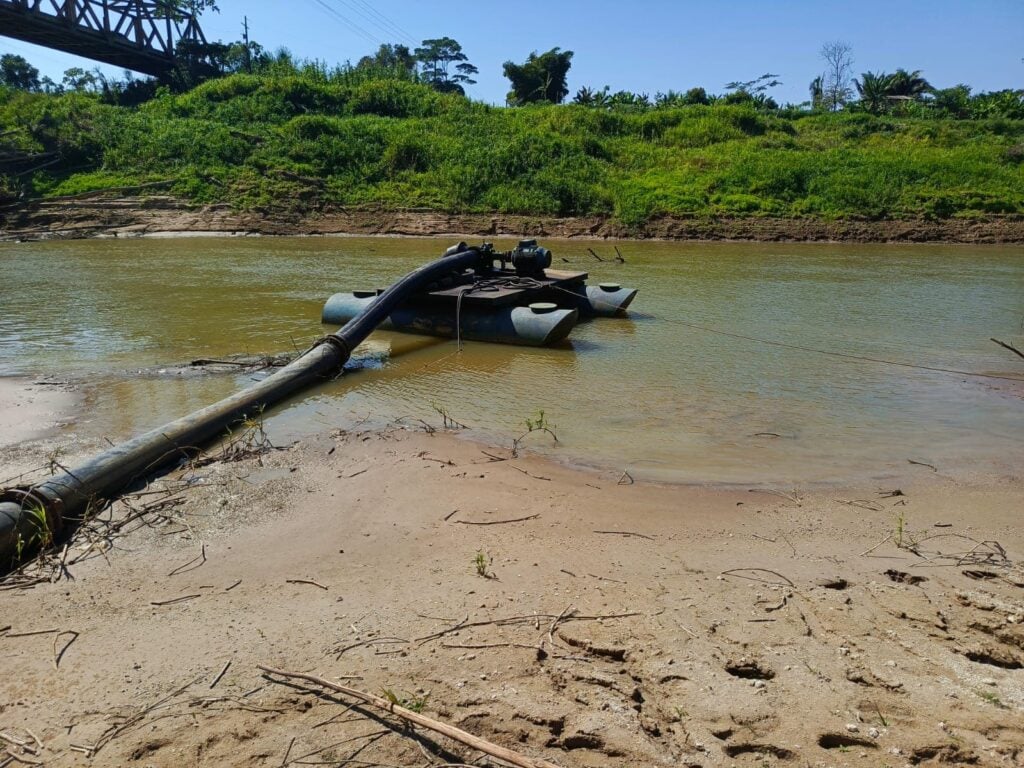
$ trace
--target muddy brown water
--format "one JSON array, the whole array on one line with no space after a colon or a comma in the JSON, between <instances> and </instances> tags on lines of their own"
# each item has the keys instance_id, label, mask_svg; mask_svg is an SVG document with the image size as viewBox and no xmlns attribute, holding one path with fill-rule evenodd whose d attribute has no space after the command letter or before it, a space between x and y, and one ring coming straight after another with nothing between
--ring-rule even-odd
<instances>
[{"instance_id":1,"label":"muddy brown water","mask_svg":"<svg viewBox=\"0 0 1024 768\"><path fill-rule=\"evenodd\" d=\"M630 317L580 324L563 347L543 350L468 342L460 354L454 342L377 332L358 353L365 367L273 410L267 425L279 443L325 429L421 420L440 425L442 409L485 440L509 444L542 409L560 443L538 433L526 439L531 448L567 460L646 478L676 482L768 484L775 487L895 479L932 472L908 459L934 465L941 474L964 478L1015 475L1024 464L1024 385L836 357L714 333L694 326L823 350L978 373L1024 377L1024 362L989 341L992 336L1020 345L1024 337L1024 251L1018 247L621 242L626 264L595 261L587 246L612 259L612 244L550 241L557 266L587 269L595 281L612 281L641 289ZM334 291L382 286L442 252L451 239L343 238L189 238L69 241L0 245L0 375L82 381L86 398L75 431L118 440L163 423L244 386L254 374L179 377L170 366L196 358L299 350L325 331L318 321L323 300Z\"/></svg>"}]
</instances>

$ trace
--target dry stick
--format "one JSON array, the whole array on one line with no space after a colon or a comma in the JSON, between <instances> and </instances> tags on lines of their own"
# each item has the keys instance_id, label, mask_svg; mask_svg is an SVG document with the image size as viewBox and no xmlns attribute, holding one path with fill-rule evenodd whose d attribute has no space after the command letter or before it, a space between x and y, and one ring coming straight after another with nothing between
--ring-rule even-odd
<instances>
[{"instance_id":1,"label":"dry stick","mask_svg":"<svg viewBox=\"0 0 1024 768\"><path fill-rule=\"evenodd\" d=\"M870 548L859 554L859 556L865 556L877 549L887 542L893 538L893 534L890 533L881 541L876 544Z\"/></svg>"},{"instance_id":2,"label":"dry stick","mask_svg":"<svg viewBox=\"0 0 1024 768\"><path fill-rule=\"evenodd\" d=\"M617 485L631 485L635 483L634 478L624 469L622 474L617 482Z\"/></svg>"},{"instance_id":3,"label":"dry stick","mask_svg":"<svg viewBox=\"0 0 1024 768\"><path fill-rule=\"evenodd\" d=\"M740 568L736 569L732 569L721 572L722 576L733 576L763 583L770 584L777 584L778 582L769 581L751 576L744 575L739 571L759 571L775 575L782 579L789 587L795 587L794 583L785 576L773 570L762 568Z\"/></svg>"},{"instance_id":4,"label":"dry stick","mask_svg":"<svg viewBox=\"0 0 1024 768\"><path fill-rule=\"evenodd\" d=\"M458 509L451 511L448 515L445 516L444 521L446 522L450 520L454 515L458 513Z\"/></svg>"},{"instance_id":5,"label":"dry stick","mask_svg":"<svg viewBox=\"0 0 1024 768\"><path fill-rule=\"evenodd\" d=\"M628 531L595 530L592 533L600 534L619 535L629 537L637 537L650 540L654 540L654 537L649 535Z\"/></svg>"},{"instance_id":6,"label":"dry stick","mask_svg":"<svg viewBox=\"0 0 1024 768\"><path fill-rule=\"evenodd\" d=\"M1024 353L1010 344L1004 342L994 338L990 338L991 341L1023 358L1024 358Z\"/></svg>"},{"instance_id":7,"label":"dry stick","mask_svg":"<svg viewBox=\"0 0 1024 768\"><path fill-rule=\"evenodd\" d=\"M613 247L620 263L625 263L625 260L620 251L617 245L613 245Z\"/></svg>"},{"instance_id":8,"label":"dry stick","mask_svg":"<svg viewBox=\"0 0 1024 768\"><path fill-rule=\"evenodd\" d=\"M552 478L532 474L526 470L511 464L509 466L514 469L530 477L540 480L546 481L550 481Z\"/></svg>"},{"instance_id":9,"label":"dry stick","mask_svg":"<svg viewBox=\"0 0 1024 768\"><path fill-rule=\"evenodd\" d=\"M474 622L468 622L469 616L456 625L429 635L412 640L421 645L428 642L464 629L486 626L504 626L529 622L536 623L541 619L557 618L554 614L529 614L498 619ZM564 621L597 621L635 617L643 614L636 612L626 612L628 613L597 615L575 615L564 617Z\"/></svg>"},{"instance_id":10,"label":"dry stick","mask_svg":"<svg viewBox=\"0 0 1024 768\"><path fill-rule=\"evenodd\" d=\"M8 638L26 637L49 634L60 632L59 628L52 628L54 629L41 630L15 633L10 633L5 636Z\"/></svg>"},{"instance_id":11,"label":"dry stick","mask_svg":"<svg viewBox=\"0 0 1024 768\"><path fill-rule=\"evenodd\" d=\"M59 669L59 664L66 652L70 647L80 636L79 632L72 630L67 630L59 633L54 636L53 645L53 661L55 669ZM59 639L66 634L72 636L58 653L57 647Z\"/></svg>"},{"instance_id":12,"label":"dry stick","mask_svg":"<svg viewBox=\"0 0 1024 768\"><path fill-rule=\"evenodd\" d=\"M328 591L328 587L318 582L313 580L301 579L286 579L286 583L297 584L303 584L312 585L317 587L325 591Z\"/></svg>"},{"instance_id":13,"label":"dry stick","mask_svg":"<svg viewBox=\"0 0 1024 768\"><path fill-rule=\"evenodd\" d=\"M43 765L45 764L41 761L29 758L16 754L11 748L7 748L6 753L12 760L29 765Z\"/></svg>"},{"instance_id":14,"label":"dry stick","mask_svg":"<svg viewBox=\"0 0 1024 768\"><path fill-rule=\"evenodd\" d=\"M471 525L486 526L520 522L535 519L540 517L539 513L533 515L512 519L492 521L469 521L455 520L455 524Z\"/></svg>"},{"instance_id":15,"label":"dry stick","mask_svg":"<svg viewBox=\"0 0 1024 768\"><path fill-rule=\"evenodd\" d=\"M205 549L205 542L201 546L201 554L188 562L176 568L169 573L168 576L169 577L192 570L194 570L203 565L207 561ZM197 565L190 567L198 561L199 561Z\"/></svg>"},{"instance_id":16,"label":"dry stick","mask_svg":"<svg viewBox=\"0 0 1024 768\"><path fill-rule=\"evenodd\" d=\"M168 600L160 601L151 601L151 605L158 606L165 606L201 597L201 594L191 594Z\"/></svg>"},{"instance_id":17,"label":"dry stick","mask_svg":"<svg viewBox=\"0 0 1024 768\"><path fill-rule=\"evenodd\" d=\"M910 459L907 459L908 463L915 465L926 467L932 469L932 471L937 472L937 468L933 465L928 463L914 460Z\"/></svg>"},{"instance_id":18,"label":"dry stick","mask_svg":"<svg viewBox=\"0 0 1024 768\"><path fill-rule=\"evenodd\" d=\"M282 760L280 768L285 768L288 763L288 759L290 755L292 748L297 737L292 737L285 754Z\"/></svg>"},{"instance_id":19,"label":"dry stick","mask_svg":"<svg viewBox=\"0 0 1024 768\"><path fill-rule=\"evenodd\" d=\"M242 583L242 579L238 579L233 583L229 586L225 588L224 592L229 592Z\"/></svg>"},{"instance_id":20,"label":"dry stick","mask_svg":"<svg viewBox=\"0 0 1024 768\"><path fill-rule=\"evenodd\" d=\"M480 738L453 726L437 721L376 696L316 676L293 672L284 671L261 665L257 665L259 669L269 674L287 678L304 680L327 689L355 698L369 705L452 739L462 744L509 763L519 768L559 768L554 764L541 758L530 758L506 748Z\"/></svg>"},{"instance_id":21,"label":"dry stick","mask_svg":"<svg viewBox=\"0 0 1024 768\"><path fill-rule=\"evenodd\" d=\"M587 249L592 256L597 260L602 262L605 260L597 254L592 248L588 247Z\"/></svg>"},{"instance_id":22,"label":"dry stick","mask_svg":"<svg viewBox=\"0 0 1024 768\"><path fill-rule=\"evenodd\" d=\"M221 670L210 684L210 689L212 689L217 685L227 672L232 663L230 659L225 664Z\"/></svg>"}]
</instances>

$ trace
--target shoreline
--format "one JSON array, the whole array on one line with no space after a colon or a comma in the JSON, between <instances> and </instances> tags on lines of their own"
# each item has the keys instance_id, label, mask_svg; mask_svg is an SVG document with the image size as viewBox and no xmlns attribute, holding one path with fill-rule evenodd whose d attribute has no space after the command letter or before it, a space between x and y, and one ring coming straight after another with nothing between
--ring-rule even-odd
<instances>
[{"instance_id":1,"label":"shoreline","mask_svg":"<svg viewBox=\"0 0 1024 768\"><path fill-rule=\"evenodd\" d=\"M275 236L350 236L545 237L590 240L643 240L696 241L1008 244L1024 243L1024 216L1007 216L971 219L869 221L806 219L688 217L662 217L649 221L639 232L603 216L568 218L498 214L456 214L419 210L351 209L338 208L305 213L239 212L224 204L198 206L169 196L116 198L99 194L89 198L38 200L4 214L0 241L22 241L102 237Z\"/></svg>"}]
</instances>

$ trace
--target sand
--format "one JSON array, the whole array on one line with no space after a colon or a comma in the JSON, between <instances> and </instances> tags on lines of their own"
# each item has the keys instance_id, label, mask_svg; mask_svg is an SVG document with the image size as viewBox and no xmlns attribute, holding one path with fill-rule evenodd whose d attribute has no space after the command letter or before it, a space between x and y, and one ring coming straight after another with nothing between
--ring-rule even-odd
<instances>
[{"instance_id":1,"label":"sand","mask_svg":"<svg viewBox=\"0 0 1024 768\"><path fill-rule=\"evenodd\" d=\"M1024 488L1017 477L983 486L956 485L925 467L911 467L899 486L773 492L631 483L619 473L582 471L480 445L452 434L396 429L362 433L333 432L281 450L209 464L154 483L178 495L113 534L102 524L75 538L63 558L67 569L28 571L55 579L0 591L0 735L21 759L59 766L495 765L453 742L402 726L319 690L264 677L257 664L322 675L379 695L385 690L432 716L512 749L565 766L791 766L1020 765L1024 750L1024 540L1019 524ZM4 467L30 466L52 446L52 437L5 451ZM164 498L155 492L130 500L136 509Z\"/></svg>"}]
</instances>

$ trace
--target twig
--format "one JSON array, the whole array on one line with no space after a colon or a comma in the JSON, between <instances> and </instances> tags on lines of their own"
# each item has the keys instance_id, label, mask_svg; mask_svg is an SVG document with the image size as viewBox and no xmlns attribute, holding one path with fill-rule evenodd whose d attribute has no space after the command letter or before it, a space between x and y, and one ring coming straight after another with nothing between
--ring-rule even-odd
<instances>
[{"instance_id":1,"label":"twig","mask_svg":"<svg viewBox=\"0 0 1024 768\"><path fill-rule=\"evenodd\" d=\"M536 475L531 473L526 470L514 465L509 464L510 467L532 478L544 481L550 481L552 478Z\"/></svg>"},{"instance_id":2,"label":"twig","mask_svg":"<svg viewBox=\"0 0 1024 768\"><path fill-rule=\"evenodd\" d=\"M627 531L598 530L594 530L593 533L600 534L619 535L629 537L637 537L650 540L654 540L653 536L635 532Z\"/></svg>"},{"instance_id":3,"label":"twig","mask_svg":"<svg viewBox=\"0 0 1024 768\"><path fill-rule=\"evenodd\" d=\"M41 630L15 633L10 633L4 636L7 638L15 638L33 636L56 633L62 631L58 628L52 628L54 629Z\"/></svg>"},{"instance_id":4,"label":"twig","mask_svg":"<svg viewBox=\"0 0 1024 768\"><path fill-rule=\"evenodd\" d=\"M55 669L59 669L59 664L66 652L70 647L80 636L79 632L72 630L66 630L55 635L53 641L53 661ZM58 653L57 646L60 638L65 635L71 635L71 637Z\"/></svg>"},{"instance_id":5,"label":"twig","mask_svg":"<svg viewBox=\"0 0 1024 768\"><path fill-rule=\"evenodd\" d=\"M286 579L286 583L297 584L303 584L312 585L317 587L325 591L328 591L328 587L320 583L313 580L301 579Z\"/></svg>"},{"instance_id":6,"label":"twig","mask_svg":"<svg viewBox=\"0 0 1024 768\"><path fill-rule=\"evenodd\" d=\"M213 689L217 685L227 672L233 661L229 660L225 664L221 670L210 684L210 689Z\"/></svg>"},{"instance_id":7,"label":"twig","mask_svg":"<svg viewBox=\"0 0 1024 768\"><path fill-rule=\"evenodd\" d=\"M16 753L11 748L7 748L6 753L9 757L18 762L29 765L44 765L43 761L33 759Z\"/></svg>"},{"instance_id":8,"label":"twig","mask_svg":"<svg viewBox=\"0 0 1024 768\"><path fill-rule=\"evenodd\" d=\"M229 586L225 588L224 592L228 592L232 590L238 586L242 583L242 579L238 579Z\"/></svg>"},{"instance_id":9,"label":"twig","mask_svg":"<svg viewBox=\"0 0 1024 768\"><path fill-rule=\"evenodd\" d=\"M280 768L284 768L287 766L289 757L293 746L295 742L297 737L292 737L280 766Z\"/></svg>"},{"instance_id":10,"label":"twig","mask_svg":"<svg viewBox=\"0 0 1024 768\"><path fill-rule=\"evenodd\" d=\"M202 566L207 561L205 549L205 542L201 546L201 554L190 561L176 568L166 575L169 577L173 576L196 569ZM191 568L198 560L198 564Z\"/></svg>"},{"instance_id":11,"label":"twig","mask_svg":"<svg viewBox=\"0 0 1024 768\"><path fill-rule=\"evenodd\" d=\"M737 569L732 569L721 572L722 576L733 576L763 583L770 584L777 584L778 582L769 581L752 576L745 575L740 571L757 571L771 574L777 576L785 582L789 587L795 587L794 583L785 576L773 570L761 568L739 568Z\"/></svg>"},{"instance_id":12,"label":"twig","mask_svg":"<svg viewBox=\"0 0 1024 768\"><path fill-rule=\"evenodd\" d=\"M887 542L893 538L893 534L890 533L881 541L876 544L870 548L859 554L859 556L865 556L877 549Z\"/></svg>"},{"instance_id":13,"label":"twig","mask_svg":"<svg viewBox=\"0 0 1024 768\"><path fill-rule=\"evenodd\" d=\"M446 522L450 520L454 515L458 513L459 509L454 510L444 517L444 521Z\"/></svg>"},{"instance_id":14,"label":"twig","mask_svg":"<svg viewBox=\"0 0 1024 768\"><path fill-rule=\"evenodd\" d=\"M1002 347L1014 353L1024 359L1024 353L1010 344L1007 343L994 338L990 338L990 340Z\"/></svg>"},{"instance_id":15,"label":"twig","mask_svg":"<svg viewBox=\"0 0 1024 768\"><path fill-rule=\"evenodd\" d=\"M910 459L907 459L908 463L913 465L917 465L929 468L933 471L937 473L937 468L933 465L928 463L914 460Z\"/></svg>"},{"instance_id":16,"label":"twig","mask_svg":"<svg viewBox=\"0 0 1024 768\"><path fill-rule=\"evenodd\" d=\"M311 675L280 670L258 664L259 669L271 675L287 678L304 680L327 689L358 699L364 703L445 736L497 759L503 760L519 768L558 768L552 763L540 758L529 758L519 753L480 738L453 726L437 721L376 696Z\"/></svg>"},{"instance_id":17,"label":"twig","mask_svg":"<svg viewBox=\"0 0 1024 768\"><path fill-rule=\"evenodd\" d=\"M622 474L617 482L617 485L631 485L635 483L634 478L624 469Z\"/></svg>"},{"instance_id":18,"label":"twig","mask_svg":"<svg viewBox=\"0 0 1024 768\"><path fill-rule=\"evenodd\" d=\"M491 521L471 521L455 520L455 524L486 526L520 522L535 519L540 517L539 513L519 518Z\"/></svg>"},{"instance_id":19,"label":"twig","mask_svg":"<svg viewBox=\"0 0 1024 768\"><path fill-rule=\"evenodd\" d=\"M172 599L161 601L151 601L151 605L158 606L164 606L186 601L201 597L201 594L189 594L191 595L186 595Z\"/></svg>"},{"instance_id":20,"label":"twig","mask_svg":"<svg viewBox=\"0 0 1024 768\"><path fill-rule=\"evenodd\" d=\"M604 259L597 254L592 248L588 247L587 249L590 254L597 260L603 263Z\"/></svg>"}]
</instances>

